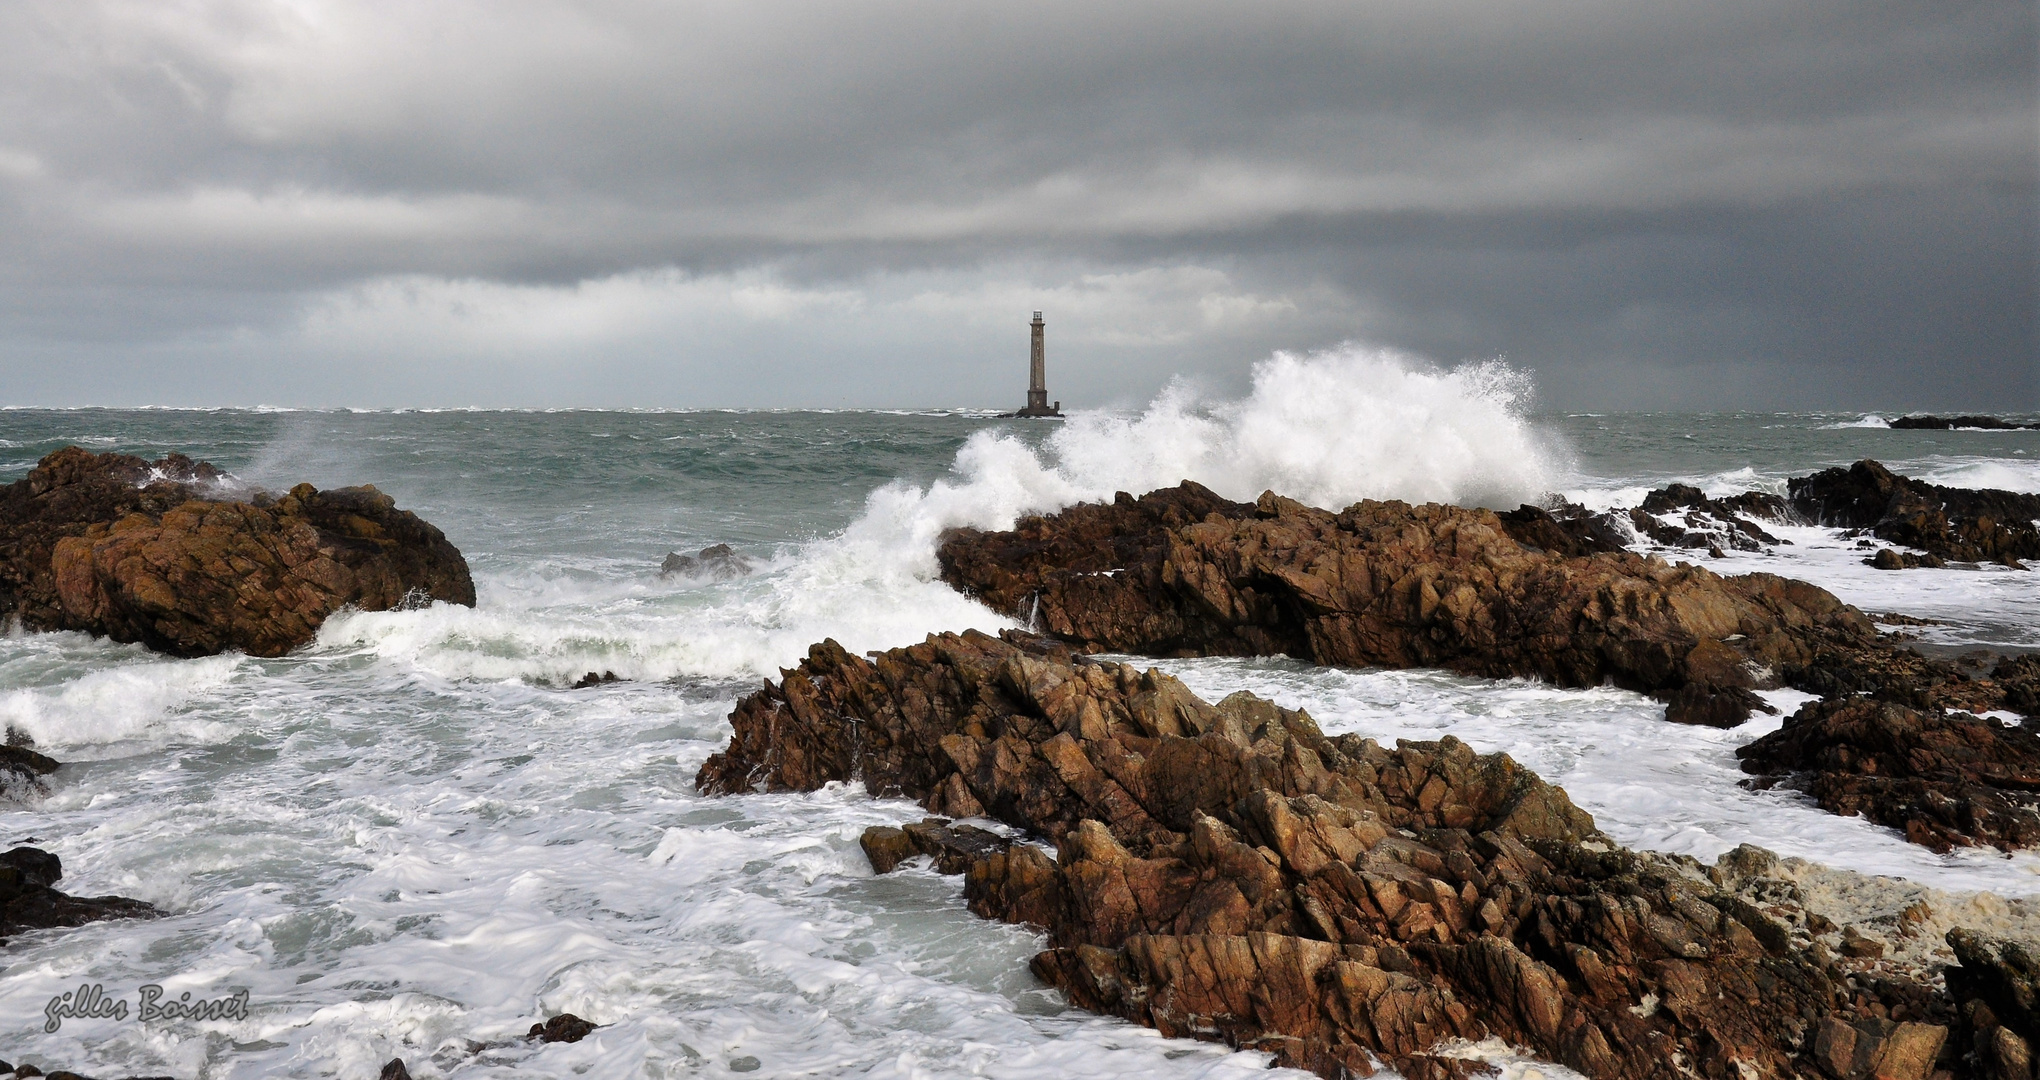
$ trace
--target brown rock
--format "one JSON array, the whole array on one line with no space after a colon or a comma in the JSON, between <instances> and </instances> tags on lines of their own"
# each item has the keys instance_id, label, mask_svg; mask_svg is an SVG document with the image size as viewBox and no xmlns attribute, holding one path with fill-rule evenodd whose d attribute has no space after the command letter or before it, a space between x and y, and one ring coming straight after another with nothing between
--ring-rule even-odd
<instances>
[{"instance_id":1,"label":"brown rock","mask_svg":"<svg viewBox=\"0 0 2040 1080\"><path fill-rule=\"evenodd\" d=\"M944 819L929 818L902 828L875 826L866 830L860 842L876 873L888 873L907 859L922 855L931 856L934 868L942 874L960 874L975 863L1007 850L1012 842L997 834L970 825L954 825Z\"/></svg>"},{"instance_id":2,"label":"brown rock","mask_svg":"<svg viewBox=\"0 0 2040 1080\"><path fill-rule=\"evenodd\" d=\"M1828 654L1888 649L1862 614L1815 586L1759 573L1731 578L1626 552L1565 556L1517 536L1550 537L1543 521L1514 527L1490 511L1366 500L1334 515L1267 493L1253 507L1230 503L1189 482L1178 488L1023 520L1010 532L955 531L937 552L945 580L998 610L1016 613L1077 648L1161 655L1291 655L1341 666L1438 667L1489 677L1535 676L1566 686L1618 685L1667 697L1687 692L1672 716L1710 723L1741 721L1757 699L1748 693Z\"/></svg>"},{"instance_id":3,"label":"brown rock","mask_svg":"<svg viewBox=\"0 0 2040 1080\"><path fill-rule=\"evenodd\" d=\"M229 488L216 468L175 454L152 464L127 455L89 453L74 447L49 455L21 481L0 489L0 614L16 614L31 628L81 630L183 656L207 655L231 648L262 656L280 655L310 640L325 617L345 605L380 611L425 598L472 605L475 593L466 563L441 533L370 486L321 491L302 483L282 498Z\"/></svg>"},{"instance_id":4,"label":"brown rock","mask_svg":"<svg viewBox=\"0 0 2040 1080\"><path fill-rule=\"evenodd\" d=\"M1807 703L1777 731L1736 750L1744 770L1774 781L1788 777L1805 786L1822 807L1843 815L1859 814L1904 832L1909 839L1941 852L1960 845L1991 844L2008 850L2040 843L2040 735L1962 712L1922 711L1889 701L1852 697Z\"/></svg>"},{"instance_id":5,"label":"brown rock","mask_svg":"<svg viewBox=\"0 0 2040 1080\"><path fill-rule=\"evenodd\" d=\"M1057 643L1011 631L1000 639L968 631L862 659L825 641L797 668L737 705L730 747L704 765L697 783L711 793L808 787L859 775L873 793L914 798L934 810L965 799L991 816L1055 842L1053 858L1034 845L997 843L964 855L965 900L978 915L1044 927L1051 945L1031 966L1077 1005L1185 1036L1223 1040L1329 1076L1366 1074L1381 1061L1414 1078L1461 1076L1472 1066L1431 1053L1444 1039L1496 1037L1599 1078L1811 1074L1828 1018L1848 1028L1848 1065L1917 1060L1923 1036L1912 1032L1895 1045L1876 989L1856 1003L1833 962L1690 865L1615 848L1566 797L1503 755L1481 755L1454 739L1384 748L1358 736L1325 737L1307 716L1241 693L1209 705L1164 674L1074 657ZM927 842L912 835L956 828L933 821L866 834L875 864Z\"/></svg>"}]
</instances>

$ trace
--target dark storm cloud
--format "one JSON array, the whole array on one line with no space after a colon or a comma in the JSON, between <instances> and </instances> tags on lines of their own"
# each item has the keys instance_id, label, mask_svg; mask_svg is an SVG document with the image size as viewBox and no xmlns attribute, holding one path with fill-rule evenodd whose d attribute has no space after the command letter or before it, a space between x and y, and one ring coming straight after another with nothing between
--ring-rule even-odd
<instances>
[{"instance_id":1,"label":"dark storm cloud","mask_svg":"<svg viewBox=\"0 0 2040 1080\"><path fill-rule=\"evenodd\" d=\"M1017 317L1050 306L1070 397L1139 397L1176 370L1235 376L1267 350L1365 337L1445 359L1501 353L1538 370L1549 401L1633 406L2035 404L2036 28L2031 3L1034 5L568 2L22 2L0 9L0 357L14 401L268 400L379 403L842 404L1004 402ZM136 382L179 365L203 379Z\"/></svg>"}]
</instances>

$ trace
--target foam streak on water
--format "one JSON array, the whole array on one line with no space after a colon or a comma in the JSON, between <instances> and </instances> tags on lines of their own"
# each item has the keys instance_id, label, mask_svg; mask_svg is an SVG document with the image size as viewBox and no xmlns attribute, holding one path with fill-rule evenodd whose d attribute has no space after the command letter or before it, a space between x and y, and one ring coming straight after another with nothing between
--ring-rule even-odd
<instances>
[{"instance_id":1,"label":"foam streak on water","mask_svg":"<svg viewBox=\"0 0 2040 1080\"><path fill-rule=\"evenodd\" d=\"M258 484L374 482L445 530L476 568L481 606L336 616L312 646L286 658L174 660L74 634L0 633L0 718L71 764L40 803L0 807L0 840L38 842L64 857L70 892L131 894L164 906L169 917L18 936L0 955L0 1056L104 1074L171 1073L182 1077L365 1076L400 1055L418 1077L735 1075L850 1075L879 1077L1266 1076L1265 1060L1070 1011L1025 972L1039 938L968 915L957 882L919 869L874 879L855 842L866 825L918 818L918 808L846 788L710 800L692 792L694 770L725 741L733 701L825 636L858 651L911 643L932 630L1011 625L934 580L933 543L943 528L1008 526L1017 515L1194 478L1235 499L1272 489L1329 507L1367 496L1509 504L1555 489L1603 501L1676 478L1741 489L1869 455L1941 480L2030 476L2040 437L1835 427L1850 416L1528 417L1525 380L1497 364L1441 372L1383 352L1271 358L1236 401L1172 390L1135 415L1080 414L1062 425L1005 423L981 414L8 411L0 414L0 482L62 445L208 458ZM1636 694L1404 673L1325 670L1280 659L1168 662L1202 694L1249 689L1310 710L1328 729L1392 738L1457 734L1481 750L1505 750L1562 785L1623 842L1706 856L1743 841L1955 888L2034 892L2032 860L1930 855L1869 824L1819 813L1791 794L1735 788L1732 749L1777 719L1726 732L1670 727ZM1824 530L1804 530L1780 556L1737 556L1723 565L1809 575L1866 608L1948 616L1947 641L2026 642L2035 590L2011 570L1878 573ZM72 1020L45 1034L43 1004L83 981L130 999L145 981L204 998L249 990L249 1021ZM732 583L656 577L662 555L728 541L760 569ZM535 1020L563 1010L607 1025L581 1044L540 1047L513 1040ZM1490 1047L1510 1075L1566 1075ZM606 670L635 681L571 692L579 674Z\"/></svg>"}]
</instances>

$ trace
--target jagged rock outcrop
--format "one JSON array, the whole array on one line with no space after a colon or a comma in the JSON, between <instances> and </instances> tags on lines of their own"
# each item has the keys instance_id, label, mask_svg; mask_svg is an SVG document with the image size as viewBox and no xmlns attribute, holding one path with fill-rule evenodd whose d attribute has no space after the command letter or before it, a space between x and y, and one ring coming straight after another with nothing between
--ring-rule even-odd
<instances>
[{"instance_id":1,"label":"jagged rock outcrop","mask_svg":"<svg viewBox=\"0 0 2040 1080\"><path fill-rule=\"evenodd\" d=\"M1021 520L1011 532L954 531L937 553L945 581L1080 648L1170 656L1287 654L1327 665L1440 668L1489 677L1536 676L1565 686L1617 685L1661 696L1671 719L1733 726L1763 705L1750 690L1778 684L1784 671L1809 664L1822 650L1839 655L1882 647L1869 620L1819 587L1763 573L1728 577L1627 552L1566 555L1517 538L1530 530L1485 510L1364 500L1336 514L1267 493L1253 506L1228 502L1189 481L1176 488Z\"/></svg>"},{"instance_id":2,"label":"jagged rock outcrop","mask_svg":"<svg viewBox=\"0 0 2040 1080\"><path fill-rule=\"evenodd\" d=\"M1866 459L1845 468L1836 467L1788 481L1791 506L1806 518L1823 525L1866 530L1882 540L1915 548L1946 560L2013 562L2040 557L2040 496L2000 490L1945 487L1895 474L1877 461Z\"/></svg>"},{"instance_id":3,"label":"jagged rock outcrop","mask_svg":"<svg viewBox=\"0 0 2040 1080\"><path fill-rule=\"evenodd\" d=\"M85 631L187 657L238 649L259 656L278 656L311 640L325 618L345 605L379 611L430 598L472 606L476 595L466 562L442 533L371 486L319 491L303 483L281 497L232 488L213 466L174 454L153 464L128 455L95 454L73 447L50 454L22 480L0 489L0 616L15 615L29 628Z\"/></svg>"},{"instance_id":4,"label":"jagged rock outcrop","mask_svg":"<svg viewBox=\"0 0 2040 1080\"><path fill-rule=\"evenodd\" d=\"M1850 696L1807 703L1778 730L1736 751L1744 770L1774 782L1788 779L1805 788L1823 808L1842 815L1858 815L1902 831L1910 841L1944 852L1961 845L1990 844L2008 850L2040 844L2040 737L2028 730L1964 712L1914 709L1892 701Z\"/></svg>"},{"instance_id":5,"label":"jagged rock outcrop","mask_svg":"<svg viewBox=\"0 0 2040 1080\"><path fill-rule=\"evenodd\" d=\"M1455 739L1386 748L1356 735L1324 736L1308 716L1242 693L1211 706L1167 675L1073 656L1065 646L1030 635L964 633L862 659L824 641L796 669L737 704L730 747L704 764L696 783L707 793L811 788L857 778L874 794L911 797L939 815L992 817L1055 844L1056 852L934 822L867 835L867 850L951 855L966 871L965 899L978 915L1046 927L1050 945L1031 966L1078 1005L1183 1035L1271 1051L1279 1061L1331 1076L1366 1075L1383 1060L1415 1079L1465 1075L1469 1063L1432 1053L1446 1039L1497 1037L1598 1078L1815 1076L1816 1035L1830 1019L1851 1027L1899 1014L1911 1027L1875 1034L1880 1075L1924 1080L1945 1045L1947 1001L1925 986L1854 986L1837 960L1690 862L1618 849L1559 791L1503 755L1480 755Z\"/></svg>"},{"instance_id":6,"label":"jagged rock outcrop","mask_svg":"<svg viewBox=\"0 0 2040 1080\"><path fill-rule=\"evenodd\" d=\"M1638 533L1658 543L1672 547L1758 551L1784 542L1757 524L1757 520L1792 521L1798 517L1783 497L1755 490L1720 499L1710 499L1699 489L1682 483L1651 491L1639 506L1628 512L1628 519Z\"/></svg>"},{"instance_id":7,"label":"jagged rock outcrop","mask_svg":"<svg viewBox=\"0 0 2040 1080\"><path fill-rule=\"evenodd\" d=\"M159 913L153 906L142 901L116 896L74 897L53 888L62 875L61 861L56 855L33 847L16 847L0 855L0 945L10 935L29 930L77 926L102 919L152 916Z\"/></svg>"}]
</instances>

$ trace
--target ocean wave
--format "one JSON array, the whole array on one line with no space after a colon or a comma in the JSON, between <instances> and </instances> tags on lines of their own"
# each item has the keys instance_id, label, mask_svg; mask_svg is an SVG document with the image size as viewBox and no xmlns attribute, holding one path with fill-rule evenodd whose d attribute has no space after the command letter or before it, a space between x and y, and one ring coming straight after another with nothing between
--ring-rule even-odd
<instances>
[{"instance_id":1,"label":"ocean wave","mask_svg":"<svg viewBox=\"0 0 2040 1080\"><path fill-rule=\"evenodd\" d=\"M2002 459L1983 459L1958 461L1934 466L1919 474L1919 478L1941 486L1973 489L1995 489L2040 495L2040 461L2014 461Z\"/></svg>"},{"instance_id":2,"label":"ocean wave","mask_svg":"<svg viewBox=\"0 0 2040 1080\"><path fill-rule=\"evenodd\" d=\"M1511 507L1560 485L1570 470L1563 448L1528 418L1531 384L1528 376L1497 360L1441 371L1397 352L1350 347L1304 356L1281 352L1254 367L1252 392L1238 400L1206 402L1184 384L1172 384L1138 416L1079 412L1054 432L1038 451L1006 428L979 432L958 452L950 477L925 487L891 484L870 496L866 512L844 535L843 543L909 553L925 570L932 567L934 539L953 527L1009 528L1020 515L1111 497L1117 491L1140 493L1193 479L1229 498L1251 501L1266 489L1333 510L1367 497Z\"/></svg>"},{"instance_id":3,"label":"ocean wave","mask_svg":"<svg viewBox=\"0 0 2040 1080\"><path fill-rule=\"evenodd\" d=\"M188 660L132 656L137 650L73 634L46 634L31 642L25 637L14 640L8 679L46 683L0 692L0 728L26 733L38 747L72 749L132 743L211 742L230 736L235 728L188 706L225 688L248 662L245 656L232 654ZM66 653L97 654L99 664L115 658L117 665L77 674L75 669L91 659ZM25 658L18 655L27 646L43 655ZM43 667L42 678L26 668Z\"/></svg>"}]
</instances>

